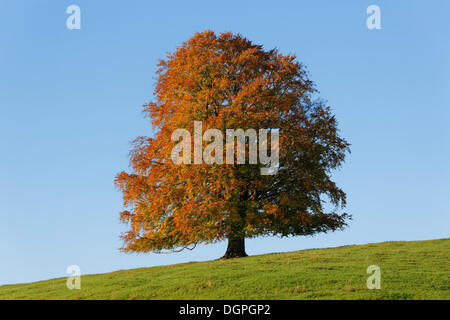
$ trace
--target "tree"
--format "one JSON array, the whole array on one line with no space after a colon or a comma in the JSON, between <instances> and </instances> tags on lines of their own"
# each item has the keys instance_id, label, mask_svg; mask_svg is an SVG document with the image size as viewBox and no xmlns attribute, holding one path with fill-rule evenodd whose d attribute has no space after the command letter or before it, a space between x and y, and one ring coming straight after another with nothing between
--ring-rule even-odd
<instances>
[{"instance_id":1,"label":"tree","mask_svg":"<svg viewBox=\"0 0 450 320\"><path fill-rule=\"evenodd\" d=\"M346 195L331 179L331 171L341 166L349 149L349 144L339 136L335 117L322 100L314 98L317 91L313 82L309 80L303 65L297 62L295 55L283 55L276 49L267 51L238 34L224 33L217 35L210 31L196 34L158 64L158 79L155 91L156 101L143 105L143 111L150 119L155 132L154 137L138 137L130 154L131 173L121 172L116 177L116 184L123 193L125 210L121 214L121 220L129 226L129 230L121 236L124 241L123 251L141 252L190 249L201 243L212 243L229 239L225 258L246 256L244 239L260 236L287 236L310 235L344 228L350 215L336 212L346 204ZM170 159L177 141L171 140L173 131L182 127L193 133L194 121L202 121L203 130L216 128L225 134L226 129L279 129L279 166L276 174L261 175L261 164L185 164L176 164ZM335 205L331 212L325 212L324 206L328 203ZM246 155L250 143L246 140ZM202 148L208 144L203 140Z\"/></svg>"}]
</instances>

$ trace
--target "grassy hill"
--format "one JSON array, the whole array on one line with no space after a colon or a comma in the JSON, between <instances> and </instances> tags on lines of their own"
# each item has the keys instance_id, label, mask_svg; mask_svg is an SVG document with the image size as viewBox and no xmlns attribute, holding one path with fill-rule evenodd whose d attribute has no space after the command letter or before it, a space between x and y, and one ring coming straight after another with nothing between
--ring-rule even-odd
<instances>
[{"instance_id":1,"label":"grassy hill","mask_svg":"<svg viewBox=\"0 0 450 320\"><path fill-rule=\"evenodd\" d=\"M118 271L112 273L82 276L81 290L67 290L65 278L56 279L26 284L0 286L0 299L450 299L449 283L450 238L425 241L403 242L389 242L322 249L305 250L296 252L269 254L236 259L189 263L167 266ZM378 265L381 269L381 290L369 290L366 286L366 270L369 265Z\"/></svg>"}]
</instances>

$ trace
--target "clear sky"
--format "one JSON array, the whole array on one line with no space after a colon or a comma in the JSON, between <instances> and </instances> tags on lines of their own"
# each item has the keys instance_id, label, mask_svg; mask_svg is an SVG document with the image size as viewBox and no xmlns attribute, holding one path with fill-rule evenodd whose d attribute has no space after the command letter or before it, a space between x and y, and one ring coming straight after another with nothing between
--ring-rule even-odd
<instances>
[{"instance_id":1,"label":"clear sky","mask_svg":"<svg viewBox=\"0 0 450 320\"><path fill-rule=\"evenodd\" d=\"M247 253L254 254L395 240L421 240L449 237L450 215L450 2L445 0L417 1L356 0L352 1L156 1L28 0L0 1L0 284L26 282L66 276L67 265L79 265L83 274L107 272L121 269L215 259L225 252L225 243L200 247L193 251L167 255L119 253L119 234L127 227L119 223L119 213L122 209L121 195L113 184L115 173L128 168L128 154L131 140L140 135L150 135L152 131L149 120L142 117L141 105L152 99L157 60L197 32L205 30L238 32L269 49L276 47L283 53L294 53L307 67L323 98L332 106L340 124L341 133L352 145L352 151L342 169L333 176L348 195L347 211L355 217L347 230L313 237L280 238L260 238L247 241ZM81 30L68 30L66 9L71 3L81 7ZM381 7L381 30L368 30L366 9L371 3Z\"/></svg>"}]
</instances>

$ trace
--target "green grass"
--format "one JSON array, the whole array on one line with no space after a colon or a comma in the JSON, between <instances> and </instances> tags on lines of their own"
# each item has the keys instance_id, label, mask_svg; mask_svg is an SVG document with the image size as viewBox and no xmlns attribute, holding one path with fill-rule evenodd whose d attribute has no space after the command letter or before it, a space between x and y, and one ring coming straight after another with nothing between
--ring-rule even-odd
<instances>
[{"instance_id":1,"label":"green grass","mask_svg":"<svg viewBox=\"0 0 450 320\"><path fill-rule=\"evenodd\" d=\"M65 278L56 279L26 284L0 286L0 299L450 299L449 272L450 238L425 241L403 242L389 242L322 249L305 250L296 252L269 254L236 259L189 263L175 265L118 271L113 273L81 276L81 290L67 290ZM366 270L369 265L378 265L381 270L381 289L369 290L366 286Z\"/></svg>"}]
</instances>

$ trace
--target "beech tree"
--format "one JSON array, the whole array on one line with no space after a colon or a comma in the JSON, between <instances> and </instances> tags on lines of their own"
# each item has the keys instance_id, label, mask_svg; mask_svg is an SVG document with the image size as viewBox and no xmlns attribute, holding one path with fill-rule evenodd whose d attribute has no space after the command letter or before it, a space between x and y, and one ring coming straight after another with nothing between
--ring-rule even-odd
<instances>
[{"instance_id":1,"label":"beech tree","mask_svg":"<svg viewBox=\"0 0 450 320\"><path fill-rule=\"evenodd\" d=\"M228 240L228 248L223 258L246 256L244 239L260 236L298 236L338 230L345 227L350 215L338 212L346 205L346 194L331 180L331 172L342 165L349 150L349 143L339 135L336 119L329 106L316 97L317 91L302 64L296 61L295 55L283 55L277 49L267 50L239 34L225 33L217 35L210 30L196 34L158 64L155 100L144 105L143 113L150 118L155 134L151 137L139 137L134 141L130 156L130 172L121 172L116 177L116 184L123 194L125 210L120 215L122 221L130 227L122 236L125 245L120 249L126 252L159 252L193 249L196 245ZM261 163L229 164L185 163L175 164L170 156L178 142L171 139L173 131L181 128L193 133L195 121L201 121L203 130L218 129L225 135L226 129L279 129L279 165L275 174L261 175ZM202 149L210 143L203 139ZM244 153L248 156L249 140ZM194 145L189 156L194 157Z\"/></svg>"}]
</instances>

